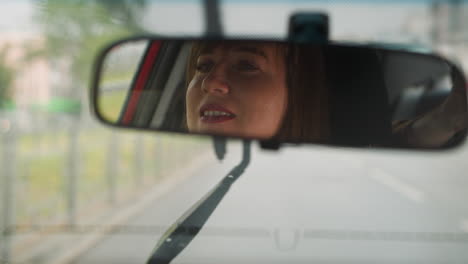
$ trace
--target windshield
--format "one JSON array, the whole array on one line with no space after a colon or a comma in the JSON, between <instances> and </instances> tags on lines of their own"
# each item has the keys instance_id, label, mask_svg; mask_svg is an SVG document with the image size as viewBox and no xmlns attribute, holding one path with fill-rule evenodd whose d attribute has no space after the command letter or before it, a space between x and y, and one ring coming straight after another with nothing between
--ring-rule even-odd
<instances>
[{"instance_id":1,"label":"windshield","mask_svg":"<svg viewBox=\"0 0 468 264\"><path fill-rule=\"evenodd\" d=\"M145 133L103 127L92 118L88 109L88 81L94 57L103 46L116 39L145 32L170 35L199 36L205 32L205 10L201 1L41 1L6 1L0 5L4 14L0 18L0 74L1 88L0 130L1 176L0 193L1 208L0 262L23 263L141 263L148 259L159 240L180 217L211 190L242 158L242 142L229 140L223 162L217 161L210 137ZM468 231L466 146L444 153L392 151L369 149L333 148L313 145L287 146L278 152L262 150L256 143L252 145L250 163L241 176L232 186L199 233L172 263L464 263L468 261ZM468 2L462 1L264 1L221 1L219 6L222 29L226 35L260 36L286 38L290 14L301 11L321 11L330 16L330 36L332 40L365 43L384 43L394 48L436 52L468 69ZM123 72L107 78L108 83L116 84L129 78ZM117 95L110 100L123 100Z\"/></svg>"}]
</instances>

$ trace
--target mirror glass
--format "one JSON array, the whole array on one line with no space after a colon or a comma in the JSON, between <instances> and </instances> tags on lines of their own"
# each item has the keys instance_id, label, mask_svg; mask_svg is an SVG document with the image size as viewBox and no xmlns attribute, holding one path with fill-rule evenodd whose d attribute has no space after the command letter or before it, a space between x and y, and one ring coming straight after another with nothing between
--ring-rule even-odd
<instances>
[{"instance_id":1,"label":"mirror glass","mask_svg":"<svg viewBox=\"0 0 468 264\"><path fill-rule=\"evenodd\" d=\"M94 110L102 121L117 126L176 132L217 135L295 143L312 143L359 147L364 146L403 148L445 148L459 144L465 136L467 120L466 91L465 81L459 70L447 61L434 55L413 53L375 47L329 44L303 44L273 41L237 40L198 40L138 38L115 43L105 50L97 63L93 91Z\"/></svg>"},{"instance_id":2,"label":"mirror glass","mask_svg":"<svg viewBox=\"0 0 468 264\"><path fill-rule=\"evenodd\" d=\"M134 77L137 72L141 60L145 52L148 42L147 40L141 40L114 46L109 52L102 64L99 88L99 93L98 102L100 113L107 122L117 123L129 92Z\"/></svg>"}]
</instances>

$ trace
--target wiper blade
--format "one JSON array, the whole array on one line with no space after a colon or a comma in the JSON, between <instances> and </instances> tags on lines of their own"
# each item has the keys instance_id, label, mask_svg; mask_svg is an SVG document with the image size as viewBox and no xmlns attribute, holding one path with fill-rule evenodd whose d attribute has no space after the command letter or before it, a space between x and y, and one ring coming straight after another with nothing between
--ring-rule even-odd
<instances>
[{"instance_id":1,"label":"wiper blade","mask_svg":"<svg viewBox=\"0 0 468 264\"><path fill-rule=\"evenodd\" d=\"M147 263L150 264L163 264L170 263L181 251L185 249L188 245L203 227L206 222L228 191L231 186L243 173L250 161L250 150L251 142L247 140L243 142L243 153L241 162L228 173L214 188L195 204L166 231L158 242L155 249Z\"/></svg>"}]
</instances>

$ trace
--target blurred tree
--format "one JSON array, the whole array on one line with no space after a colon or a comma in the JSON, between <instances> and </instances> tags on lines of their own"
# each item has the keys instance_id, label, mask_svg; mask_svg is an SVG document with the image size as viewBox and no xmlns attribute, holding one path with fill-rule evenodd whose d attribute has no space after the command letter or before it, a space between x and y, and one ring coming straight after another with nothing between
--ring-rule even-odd
<instances>
[{"instance_id":1,"label":"blurred tree","mask_svg":"<svg viewBox=\"0 0 468 264\"><path fill-rule=\"evenodd\" d=\"M78 98L88 83L89 76L94 58L99 50L106 44L118 38L134 33L142 32L137 19L139 12L146 6L146 0L39 0L35 2L36 12L34 18L45 35L45 46L40 50L36 50L30 54L45 56L51 60L54 67L63 71L70 71L66 75L71 78L53 92L57 95Z\"/></svg>"},{"instance_id":2,"label":"blurred tree","mask_svg":"<svg viewBox=\"0 0 468 264\"><path fill-rule=\"evenodd\" d=\"M0 50L0 109L10 106L8 105L11 101L11 85L13 80L14 70L11 66L9 66L6 60L6 55L8 52L9 48L10 47L6 46Z\"/></svg>"},{"instance_id":3,"label":"blurred tree","mask_svg":"<svg viewBox=\"0 0 468 264\"><path fill-rule=\"evenodd\" d=\"M79 107L79 105L87 105L87 87L95 56L107 44L117 39L136 33L142 32L138 22L138 16L146 4L146 0L35 0L35 14L33 18L41 30L44 37L44 44L38 45L39 49L30 47L30 58L45 57L53 69L52 86L52 93L56 100L49 103L61 106L62 112L69 107L63 107L73 105L71 113L80 113L84 111L88 111L88 107ZM67 206L68 223L71 227L75 224L77 212L77 196L78 176L82 167L80 155L79 133L83 118L89 118L90 115L70 115L71 124L68 128L69 134L69 141L67 155L67 162L64 173L64 193ZM51 123L46 126L50 128L56 123ZM116 144L115 139L111 144Z\"/></svg>"}]
</instances>

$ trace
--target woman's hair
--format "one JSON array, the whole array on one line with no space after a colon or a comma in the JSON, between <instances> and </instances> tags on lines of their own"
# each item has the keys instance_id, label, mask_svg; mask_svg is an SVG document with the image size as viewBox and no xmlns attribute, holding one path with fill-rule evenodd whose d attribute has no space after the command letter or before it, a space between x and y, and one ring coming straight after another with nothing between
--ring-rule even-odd
<instances>
[{"instance_id":1,"label":"woman's hair","mask_svg":"<svg viewBox=\"0 0 468 264\"><path fill-rule=\"evenodd\" d=\"M328 93L325 83L325 73L322 49L318 45L300 44L292 44L277 42L272 42L276 46L280 56L284 57L284 63L286 71L287 95L287 108L280 127L276 134L272 139L289 142L311 142L326 143L329 138L330 123L329 118L329 102ZM197 60L200 54L206 49L210 50L220 45L236 45L229 41L194 41L191 50L186 70L186 88L195 74Z\"/></svg>"}]
</instances>

